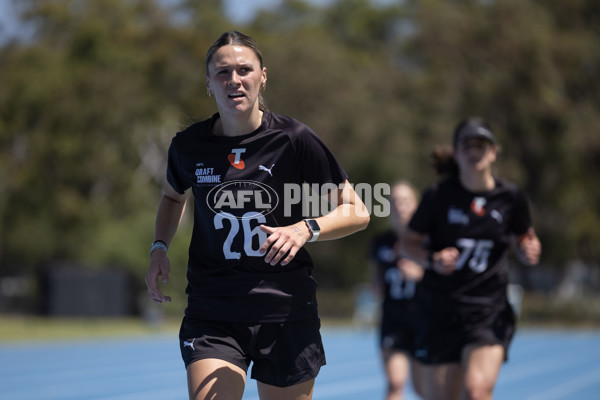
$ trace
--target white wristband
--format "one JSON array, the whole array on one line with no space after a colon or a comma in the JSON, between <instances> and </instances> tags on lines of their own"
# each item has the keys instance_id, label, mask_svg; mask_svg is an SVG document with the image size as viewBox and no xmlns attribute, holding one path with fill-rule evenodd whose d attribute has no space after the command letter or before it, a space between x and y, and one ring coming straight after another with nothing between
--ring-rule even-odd
<instances>
[{"instance_id":1,"label":"white wristband","mask_svg":"<svg viewBox=\"0 0 600 400\"><path fill-rule=\"evenodd\" d=\"M166 254L168 248L167 247L165 243L161 241L156 241L151 245L150 254L152 254L152 252L158 249L163 249Z\"/></svg>"}]
</instances>

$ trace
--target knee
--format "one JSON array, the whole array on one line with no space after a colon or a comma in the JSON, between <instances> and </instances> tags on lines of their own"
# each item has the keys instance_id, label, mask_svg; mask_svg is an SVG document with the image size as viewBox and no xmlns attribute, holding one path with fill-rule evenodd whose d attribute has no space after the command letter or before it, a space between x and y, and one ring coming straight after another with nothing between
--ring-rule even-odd
<instances>
[{"instance_id":1,"label":"knee","mask_svg":"<svg viewBox=\"0 0 600 400\"><path fill-rule=\"evenodd\" d=\"M465 398L468 400L488 400L492 399L492 395L495 383L496 382L492 379L481 375L475 376L472 375L467 377L465 384Z\"/></svg>"},{"instance_id":2,"label":"knee","mask_svg":"<svg viewBox=\"0 0 600 400\"><path fill-rule=\"evenodd\" d=\"M388 392L388 398L401 398L402 394L405 389L405 381L396 379L397 380L392 380L388 382L387 390Z\"/></svg>"},{"instance_id":3,"label":"knee","mask_svg":"<svg viewBox=\"0 0 600 400\"><path fill-rule=\"evenodd\" d=\"M466 394L465 398L468 400L488 400L492 399L492 390L491 390L484 388L467 388L466 390Z\"/></svg>"}]
</instances>

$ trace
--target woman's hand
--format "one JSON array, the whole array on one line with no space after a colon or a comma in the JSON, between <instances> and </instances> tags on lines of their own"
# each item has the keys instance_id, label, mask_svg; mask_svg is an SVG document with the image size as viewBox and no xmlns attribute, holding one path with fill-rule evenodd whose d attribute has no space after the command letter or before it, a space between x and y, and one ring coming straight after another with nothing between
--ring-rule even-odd
<instances>
[{"instance_id":1,"label":"woman's hand","mask_svg":"<svg viewBox=\"0 0 600 400\"><path fill-rule=\"evenodd\" d=\"M520 253L520 259L525 263L529 265L534 265L538 264L540 258L541 252L541 244L533 228L529 228L527 232L519 237L517 241L518 249Z\"/></svg>"},{"instance_id":2,"label":"woman's hand","mask_svg":"<svg viewBox=\"0 0 600 400\"><path fill-rule=\"evenodd\" d=\"M415 281L420 281L424 274L424 270L422 266L418 264L413 261L406 258L400 258L397 263L397 267L401 272L405 279Z\"/></svg>"},{"instance_id":3,"label":"woman's hand","mask_svg":"<svg viewBox=\"0 0 600 400\"><path fill-rule=\"evenodd\" d=\"M449 275L453 273L456 269L456 263L460 254L459 250L454 247L447 247L433 254L433 264L432 266L433 270L443 275Z\"/></svg>"},{"instance_id":4,"label":"woman's hand","mask_svg":"<svg viewBox=\"0 0 600 400\"><path fill-rule=\"evenodd\" d=\"M163 250L158 249L152 252L150 256L150 265L145 280L148 290L148 295L153 301L158 303L167 302L171 302L171 298L162 294L158 288L158 281L159 277L162 277L162 283L166 284L169 280L168 276L170 271L170 262L166 254Z\"/></svg>"},{"instance_id":5,"label":"woman's hand","mask_svg":"<svg viewBox=\"0 0 600 400\"><path fill-rule=\"evenodd\" d=\"M260 225L260 229L269 235L266 241L264 242L259 250L261 254L265 254L265 262L275 265L281 261L281 265L285 266L293 259L298 251L310 238L311 234L304 220L292 225L281 227L271 227L264 225Z\"/></svg>"}]
</instances>

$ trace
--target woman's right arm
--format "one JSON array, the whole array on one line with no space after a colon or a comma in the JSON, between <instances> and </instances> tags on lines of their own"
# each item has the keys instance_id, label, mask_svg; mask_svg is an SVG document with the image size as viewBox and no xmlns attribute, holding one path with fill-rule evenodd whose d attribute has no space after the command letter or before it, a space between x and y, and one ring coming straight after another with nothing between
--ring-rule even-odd
<instances>
[{"instance_id":1,"label":"woman's right arm","mask_svg":"<svg viewBox=\"0 0 600 400\"><path fill-rule=\"evenodd\" d=\"M166 183L163 190L163 194L160 201L156 217L155 228L154 241L163 241L168 247L176 232L184 212L187 198L185 194L180 194L168 183ZM158 288L158 280L161 276L163 285L168 283L168 276L170 269L170 263L165 251L161 249L156 249L150 255L150 265L145 279L148 290L149 297L156 302L170 302L171 298L162 294Z\"/></svg>"},{"instance_id":2,"label":"woman's right arm","mask_svg":"<svg viewBox=\"0 0 600 400\"><path fill-rule=\"evenodd\" d=\"M456 270L456 262L459 256L459 251L454 247L448 247L436 252L431 253L424 244L427 236L408 228L403 237L401 247L401 251L403 256L412 260L425 268L431 268L440 274L444 275L448 275L452 273Z\"/></svg>"},{"instance_id":3,"label":"woman's right arm","mask_svg":"<svg viewBox=\"0 0 600 400\"><path fill-rule=\"evenodd\" d=\"M426 269L429 265L429 252L424 245L426 236L415 231L407 227L407 231L403 234L401 242L401 255L406 258L411 260Z\"/></svg>"}]
</instances>

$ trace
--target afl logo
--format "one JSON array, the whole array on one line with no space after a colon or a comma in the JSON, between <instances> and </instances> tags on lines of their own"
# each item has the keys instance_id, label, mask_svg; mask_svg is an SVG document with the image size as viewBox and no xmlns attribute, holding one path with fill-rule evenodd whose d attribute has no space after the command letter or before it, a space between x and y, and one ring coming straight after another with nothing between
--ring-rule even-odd
<instances>
[{"instance_id":1,"label":"afl logo","mask_svg":"<svg viewBox=\"0 0 600 400\"><path fill-rule=\"evenodd\" d=\"M206 200L208 206L215 214L222 213L229 214L229 217L240 219L250 219L270 214L277 207L279 199L277 193L269 186L260 182L245 180L235 180L226 182L211 189L207 195Z\"/></svg>"}]
</instances>

